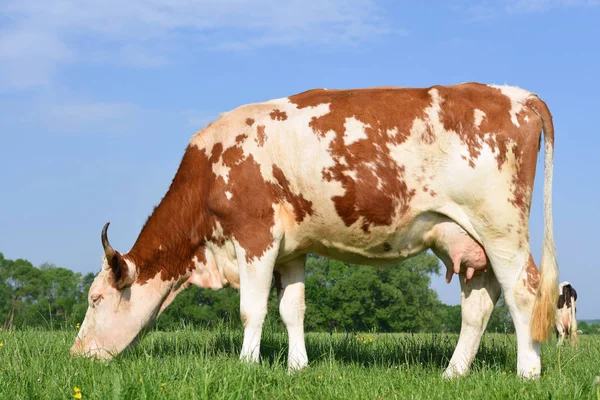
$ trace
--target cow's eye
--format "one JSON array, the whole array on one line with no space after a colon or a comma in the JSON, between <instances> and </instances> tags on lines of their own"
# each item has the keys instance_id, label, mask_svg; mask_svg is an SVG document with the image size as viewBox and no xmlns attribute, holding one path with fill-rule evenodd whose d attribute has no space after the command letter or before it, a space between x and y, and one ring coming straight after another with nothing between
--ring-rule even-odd
<instances>
[{"instance_id":1,"label":"cow's eye","mask_svg":"<svg viewBox=\"0 0 600 400\"><path fill-rule=\"evenodd\" d=\"M99 304L103 297L101 294L96 294L98 295L93 295L90 297L91 301L94 306Z\"/></svg>"}]
</instances>

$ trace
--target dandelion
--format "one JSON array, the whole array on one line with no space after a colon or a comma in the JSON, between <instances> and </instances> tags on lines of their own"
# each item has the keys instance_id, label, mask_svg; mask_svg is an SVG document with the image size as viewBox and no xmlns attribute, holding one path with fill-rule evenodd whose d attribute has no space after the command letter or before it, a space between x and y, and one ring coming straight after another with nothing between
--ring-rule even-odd
<instances>
[{"instance_id":1,"label":"dandelion","mask_svg":"<svg viewBox=\"0 0 600 400\"><path fill-rule=\"evenodd\" d=\"M166 384L167 383L162 383L160 389L162 391L164 391Z\"/></svg>"},{"instance_id":2,"label":"dandelion","mask_svg":"<svg viewBox=\"0 0 600 400\"><path fill-rule=\"evenodd\" d=\"M79 387L75 386L73 389L74 393L73 397L76 399L81 399L82 397L81 389Z\"/></svg>"},{"instance_id":3,"label":"dandelion","mask_svg":"<svg viewBox=\"0 0 600 400\"><path fill-rule=\"evenodd\" d=\"M81 328L80 327L80 323L77 323L76 326L77 329Z\"/></svg>"},{"instance_id":4,"label":"dandelion","mask_svg":"<svg viewBox=\"0 0 600 400\"><path fill-rule=\"evenodd\" d=\"M318 376L318 380L321 380L322 378L322 376Z\"/></svg>"},{"instance_id":5,"label":"dandelion","mask_svg":"<svg viewBox=\"0 0 600 400\"><path fill-rule=\"evenodd\" d=\"M143 381L142 377L140 377L139 380L140 383L144 382Z\"/></svg>"},{"instance_id":6,"label":"dandelion","mask_svg":"<svg viewBox=\"0 0 600 400\"><path fill-rule=\"evenodd\" d=\"M369 341L372 342L373 342L373 338L369 338Z\"/></svg>"},{"instance_id":7,"label":"dandelion","mask_svg":"<svg viewBox=\"0 0 600 400\"><path fill-rule=\"evenodd\" d=\"M339 376L339 379L342 380L342 376Z\"/></svg>"},{"instance_id":8,"label":"dandelion","mask_svg":"<svg viewBox=\"0 0 600 400\"><path fill-rule=\"evenodd\" d=\"M73 389L75 393L77 393L81 392L80 387L79 389L76 385Z\"/></svg>"},{"instance_id":9,"label":"dandelion","mask_svg":"<svg viewBox=\"0 0 600 400\"><path fill-rule=\"evenodd\" d=\"M3 347L3 343L0 342L0 348Z\"/></svg>"}]
</instances>

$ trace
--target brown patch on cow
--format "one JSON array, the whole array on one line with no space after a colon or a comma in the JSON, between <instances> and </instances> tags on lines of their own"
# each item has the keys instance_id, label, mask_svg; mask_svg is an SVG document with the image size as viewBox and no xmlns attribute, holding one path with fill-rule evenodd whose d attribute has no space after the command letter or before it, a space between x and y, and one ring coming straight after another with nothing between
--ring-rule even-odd
<instances>
[{"instance_id":1,"label":"brown patch on cow","mask_svg":"<svg viewBox=\"0 0 600 400\"><path fill-rule=\"evenodd\" d=\"M222 143L216 143L213 147L211 155L210 160L211 163L215 163L218 161L221 156L223 151L223 147Z\"/></svg>"},{"instance_id":2,"label":"brown patch on cow","mask_svg":"<svg viewBox=\"0 0 600 400\"><path fill-rule=\"evenodd\" d=\"M289 182L280 168L275 165L272 166L273 176L277 181L280 187L275 187L273 188L276 198L280 201L285 200L292 205L296 221L298 222L302 222L306 215L313 215L312 203L300 195L293 194L289 186Z\"/></svg>"},{"instance_id":3,"label":"brown patch on cow","mask_svg":"<svg viewBox=\"0 0 600 400\"><path fill-rule=\"evenodd\" d=\"M531 254L529 254L529 258L528 263L526 268L527 278L527 288L530 293L535 295L539 286L541 277L539 271L536 266Z\"/></svg>"},{"instance_id":4,"label":"brown patch on cow","mask_svg":"<svg viewBox=\"0 0 600 400\"><path fill-rule=\"evenodd\" d=\"M255 120L252 118L247 118L246 121L246 125L251 126L254 124Z\"/></svg>"},{"instance_id":5,"label":"brown patch on cow","mask_svg":"<svg viewBox=\"0 0 600 400\"><path fill-rule=\"evenodd\" d=\"M431 197L434 197L438 194L434 191L432 190L429 192Z\"/></svg>"},{"instance_id":6,"label":"brown patch on cow","mask_svg":"<svg viewBox=\"0 0 600 400\"><path fill-rule=\"evenodd\" d=\"M250 262L261 257L273 244L272 228L275 223L275 217L273 205L286 201L292 206L296 221L301 221L308 215L312 215L312 204L299 194L292 193L288 179L278 167L273 166L273 174L277 182L268 182L264 180L260 170L260 166L251 154L243 158L238 158L239 154L234 146L223 153L224 164L231 168L229 172L229 180L226 184L223 177L214 178L212 189L206 205L210 214L217 216L226 237L234 238L246 251L246 260ZM225 160L230 151L235 154L231 158L237 160L233 163ZM226 190L232 194L231 199L227 199L225 195Z\"/></svg>"},{"instance_id":7,"label":"brown patch on cow","mask_svg":"<svg viewBox=\"0 0 600 400\"><path fill-rule=\"evenodd\" d=\"M242 148L237 146L233 146L224 151L222 155L223 165L230 167L241 161L243 157L244 153Z\"/></svg>"},{"instance_id":8,"label":"brown patch on cow","mask_svg":"<svg viewBox=\"0 0 600 400\"><path fill-rule=\"evenodd\" d=\"M279 299L281 295L283 290L282 284L281 275L279 271L276 270L273 272L274 276L275 286L277 292L277 296Z\"/></svg>"},{"instance_id":9,"label":"brown patch on cow","mask_svg":"<svg viewBox=\"0 0 600 400\"><path fill-rule=\"evenodd\" d=\"M137 270L137 282L143 284L160 273L160 278L164 281L181 278L195 267L190 262L195 254L200 262L206 262L202 245L206 237L212 232L214 225L214 218L205 211L205 199L197 193L207 193L210 186L210 177L213 173L210 160L205 151L200 151L194 146L188 146L168 191L145 224L132 248L125 256L135 263ZM216 145L211 158L221 151Z\"/></svg>"},{"instance_id":10,"label":"brown patch on cow","mask_svg":"<svg viewBox=\"0 0 600 400\"><path fill-rule=\"evenodd\" d=\"M257 128L257 134L255 140L258 146L262 147L264 145L266 138L265 130L265 126L263 125L258 125Z\"/></svg>"},{"instance_id":11,"label":"brown patch on cow","mask_svg":"<svg viewBox=\"0 0 600 400\"><path fill-rule=\"evenodd\" d=\"M278 109L274 109L270 114L271 119L273 120L284 121L288 119L287 114L284 110L283 112Z\"/></svg>"},{"instance_id":12,"label":"brown patch on cow","mask_svg":"<svg viewBox=\"0 0 600 400\"><path fill-rule=\"evenodd\" d=\"M373 89L351 90L321 90L317 89L289 97L290 102L300 109L329 103L329 113L311 120L310 125L316 135L322 136L331 131L335 132L335 137L330 146L329 151L335 164L321 172L323 180L340 182L345 191L344 195L332 198L338 215L348 227L362 218L362 231L369 232L371 226L390 226L397 212L403 214L408 211L410 202L415 192L407 187L404 177L404 167L397 164L391 156L389 146L402 144L410 135L415 118L426 120L425 108L431 105L432 99L425 89ZM366 125L365 130L366 138L347 145L344 140L345 126L346 120L353 117ZM355 172L355 180L346 172Z\"/></svg>"},{"instance_id":13,"label":"brown patch on cow","mask_svg":"<svg viewBox=\"0 0 600 400\"><path fill-rule=\"evenodd\" d=\"M237 144L241 144L248 136L245 134L241 134L235 137L237 138L235 139L236 143Z\"/></svg>"},{"instance_id":14,"label":"brown patch on cow","mask_svg":"<svg viewBox=\"0 0 600 400\"><path fill-rule=\"evenodd\" d=\"M528 106L529 98L525 103L523 108L515 115L520 126L516 126L511 118L511 99L502 93L500 89L476 83L471 83L447 87L435 86L442 100L440 119L445 129L456 132L468 150L468 163L471 168L475 168L477 159L486 143L495 154L499 172L507 162L509 151L515 156L515 165L511 166L514 170L512 183L513 187L513 197L508 199L520 212L521 218L524 222L529 214L536 165L538 145L542 130L542 119ZM475 116L474 112L476 108L484 112L485 117L477 128L475 125ZM536 102L537 108L542 106Z\"/></svg>"}]
</instances>

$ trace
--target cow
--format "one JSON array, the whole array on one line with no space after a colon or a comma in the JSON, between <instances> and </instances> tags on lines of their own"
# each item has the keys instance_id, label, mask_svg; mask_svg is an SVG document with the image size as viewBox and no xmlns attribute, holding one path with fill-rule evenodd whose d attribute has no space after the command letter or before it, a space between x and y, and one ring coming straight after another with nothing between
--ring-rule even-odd
<instances>
[{"instance_id":1,"label":"cow","mask_svg":"<svg viewBox=\"0 0 600 400\"><path fill-rule=\"evenodd\" d=\"M518 87L470 82L417 88L387 87L348 89L315 89L278 99L244 105L225 113L191 137L168 191L143 226L132 248L126 253L117 252L109 243L106 223L101 235L104 254L102 268L89 289L89 308L70 352L106 360L138 343L142 331L153 322L183 288L191 284L214 289L230 285L240 290L240 314L244 329L240 360L257 363L268 295L274 273L280 287L279 310L289 336L288 368L293 372L308 365L304 337L304 291L306 254L313 253L347 262L384 267L399 263L430 248L448 266L447 281L458 273L461 287L462 326L457 346L443 377L450 379L468 373L494 305L503 292L517 331L517 373L524 378L535 378L541 373L540 344L548 339L556 313L558 275L552 225L552 185L554 131L551 113L540 96ZM529 248L529 217L537 158L544 132L544 235L539 272Z\"/></svg>"},{"instance_id":2,"label":"cow","mask_svg":"<svg viewBox=\"0 0 600 400\"><path fill-rule=\"evenodd\" d=\"M559 284L559 296L557 306L557 311L555 321L555 325L557 340L557 347L560 347L563 343L566 336L569 336L571 344L573 345L577 344L578 336L576 314L576 308L577 292L569 282L566 281Z\"/></svg>"}]
</instances>

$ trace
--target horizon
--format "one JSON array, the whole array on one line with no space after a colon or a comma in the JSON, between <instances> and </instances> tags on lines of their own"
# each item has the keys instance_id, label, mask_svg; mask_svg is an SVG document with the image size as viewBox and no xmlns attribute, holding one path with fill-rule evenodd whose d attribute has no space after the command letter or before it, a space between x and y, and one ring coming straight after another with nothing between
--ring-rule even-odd
<instances>
[{"instance_id":1,"label":"horizon","mask_svg":"<svg viewBox=\"0 0 600 400\"><path fill-rule=\"evenodd\" d=\"M485 1L463 0L451 5L436 1L436 6L369 0L292 1L283 6L273 0L252 4L246 1L181 3L135 1L126 8L115 2L88 3L83 6L37 0L9 0L0 6L0 93L2 150L0 184L5 190L0 209L0 249L8 259L24 258L38 266L46 261L82 273L99 271L102 254L100 234L104 222L111 221L110 241L117 250L128 251L146 219L165 194L192 135L223 113L242 105L287 96L317 87L342 89L386 85L421 87L470 81L515 85L539 94L553 113L556 136L553 189L554 226L560 281L570 281L578 293L578 320L598 319L600 262L589 254L600 218L594 211L600 191L593 181L578 181L600 170L600 136L592 120L598 107L600 51L593 37L600 38L600 4L597 0L535 1L509 0L498 6ZM543 231L543 161L539 155L530 219L530 248L539 269ZM460 286L456 278L446 285L443 274L432 277L431 286L444 304L460 304Z\"/></svg>"}]
</instances>

